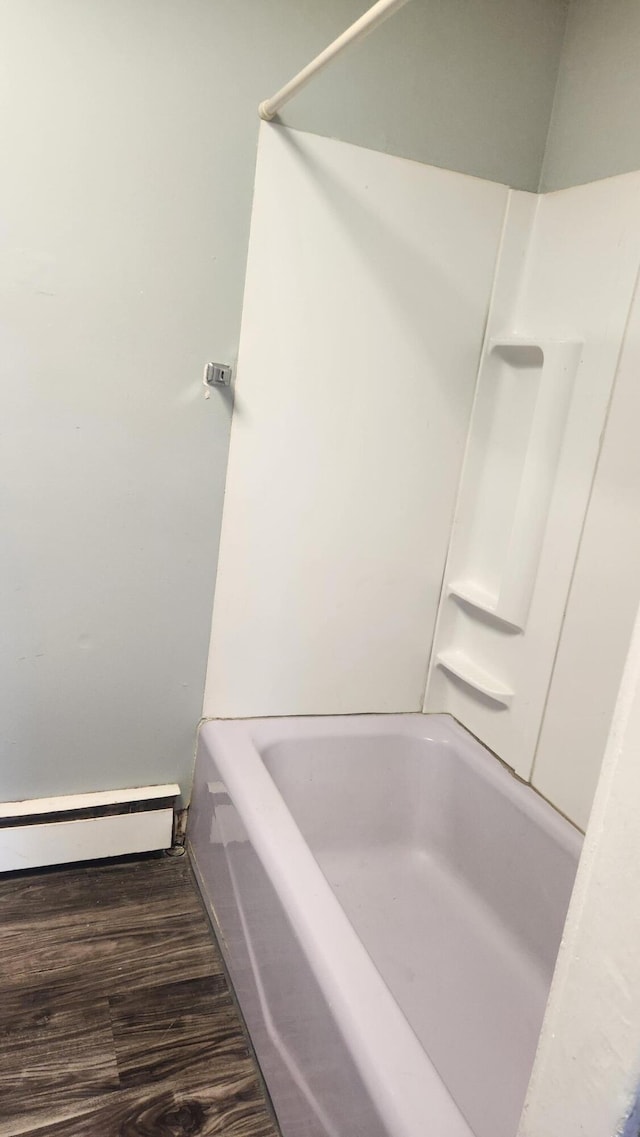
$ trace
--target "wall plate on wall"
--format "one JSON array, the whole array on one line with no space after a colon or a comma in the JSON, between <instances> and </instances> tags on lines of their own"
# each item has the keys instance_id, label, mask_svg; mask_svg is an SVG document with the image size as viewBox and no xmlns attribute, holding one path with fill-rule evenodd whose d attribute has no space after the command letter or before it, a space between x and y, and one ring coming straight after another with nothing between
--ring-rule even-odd
<instances>
[{"instance_id":1,"label":"wall plate on wall","mask_svg":"<svg viewBox=\"0 0 640 1137\"><path fill-rule=\"evenodd\" d=\"M231 384L233 369L231 364L224 363L208 362L205 366L203 380L204 385L208 387L229 387Z\"/></svg>"}]
</instances>

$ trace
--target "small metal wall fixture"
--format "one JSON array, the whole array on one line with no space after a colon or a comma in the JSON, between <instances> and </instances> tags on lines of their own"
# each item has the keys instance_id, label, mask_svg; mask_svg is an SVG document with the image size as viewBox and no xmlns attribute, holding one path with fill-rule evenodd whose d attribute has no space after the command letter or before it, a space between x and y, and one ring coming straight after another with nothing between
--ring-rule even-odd
<instances>
[{"instance_id":1,"label":"small metal wall fixture","mask_svg":"<svg viewBox=\"0 0 640 1137\"><path fill-rule=\"evenodd\" d=\"M206 387L226 387L230 386L232 377L232 364L223 363L210 362L205 365L203 380Z\"/></svg>"}]
</instances>

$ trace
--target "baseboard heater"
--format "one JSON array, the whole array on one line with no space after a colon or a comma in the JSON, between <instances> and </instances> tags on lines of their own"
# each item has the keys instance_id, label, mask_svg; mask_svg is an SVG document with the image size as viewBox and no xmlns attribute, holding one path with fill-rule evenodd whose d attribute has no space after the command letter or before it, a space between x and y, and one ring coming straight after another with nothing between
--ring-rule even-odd
<instances>
[{"instance_id":1,"label":"baseboard heater","mask_svg":"<svg viewBox=\"0 0 640 1137\"><path fill-rule=\"evenodd\" d=\"M163 849L171 846L176 802L180 792L176 783L110 791L0 803L0 872L5 872Z\"/></svg>"}]
</instances>

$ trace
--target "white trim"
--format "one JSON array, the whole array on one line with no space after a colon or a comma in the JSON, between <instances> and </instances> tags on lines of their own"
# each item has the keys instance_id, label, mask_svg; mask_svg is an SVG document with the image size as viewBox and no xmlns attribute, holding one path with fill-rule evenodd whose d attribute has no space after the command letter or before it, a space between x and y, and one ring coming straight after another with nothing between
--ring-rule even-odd
<instances>
[{"instance_id":1,"label":"white trim","mask_svg":"<svg viewBox=\"0 0 640 1137\"><path fill-rule=\"evenodd\" d=\"M518 1137L606 1137L637 1137L640 1070L640 833L638 818L640 785L640 612L636 621L565 928L524 1111Z\"/></svg>"},{"instance_id":2,"label":"white trim","mask_svg":"<svg viewBox=\"0 0 640 1137\"><path fill-rule=\"evenodd\" d=\"M0 803L0 819L72 811L141 801L161 799L180 796L180 787L176 784L157 785L63 796L31 799Z\"/></svg>"}]
</instances>

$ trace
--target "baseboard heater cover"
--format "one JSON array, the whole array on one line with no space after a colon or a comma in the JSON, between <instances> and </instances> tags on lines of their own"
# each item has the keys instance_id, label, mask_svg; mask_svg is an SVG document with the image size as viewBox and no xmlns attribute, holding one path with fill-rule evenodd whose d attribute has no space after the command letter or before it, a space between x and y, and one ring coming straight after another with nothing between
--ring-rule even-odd
<instances>
[{"instance_id":1,"label":"baseboard heater cover","mask_svg":"<svg viewBox=\"0 0 640 1137\"><path fill-rule=\"evenodd\" d=\"M175 806L180 790L176 783L119 790L0 803L0 872L13 871L163 849L171 846Z\"/></svg>"}]
</instances>

